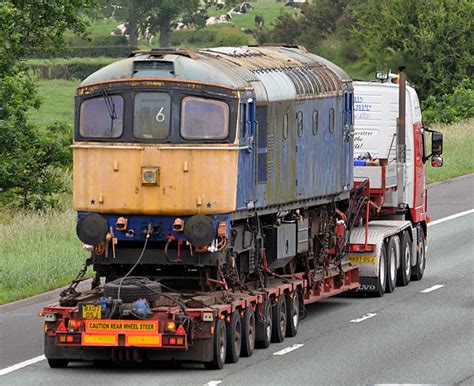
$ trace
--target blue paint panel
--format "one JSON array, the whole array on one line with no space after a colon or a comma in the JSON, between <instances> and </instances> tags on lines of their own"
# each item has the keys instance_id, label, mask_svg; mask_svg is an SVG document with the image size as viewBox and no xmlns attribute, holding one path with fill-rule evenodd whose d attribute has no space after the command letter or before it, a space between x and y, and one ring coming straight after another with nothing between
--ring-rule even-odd
<instances>
[{"instance_id":1,"label":"blue paint panel","mask_svg":"<svg viewBox=\"0 0 474 386\"><path fill-rule=\"evenodd\" d=\"M343 95L293 101L274 102L268 105L268 135L273 137L271 145L265 141L259 141L260 145L253 149L253 157L242 154L239 159L238 184L238 208L246 208L249 201L256 199L256 207L262 207L307 199L336 195L351 188L353 181L352 163L353 145L352 137L348 135L352 129L352 88L349 82ZM269 169L274 168L271 174L266 175L266 184L259 183L255 185L255 174L252 173L251 162L255 162L254 168L258 180L262 180ZM288 113L288 138L282 138L284 114ZM318 129L315 134L312 129L313 121L313 113L316 109L318 113ZM334 109L334 130L330 132L330 109ZM264 157L274 165L264 170L263 165L266 164ZM255 186L253 197L249 186ZM303 124L298 131L298 118ZM247 143L241 138L241 144Z\"/></svg>"},{"instance_id":2,"label":"blue paint panel","mask_svg":"<svg viewBox=\"0 0 474 386\"><path fill-rule=\"evenodd\" d=\"M239 152L237 180L237 209L247 208L251 202L255 202L255 156L256 152L255 141L255 123L256 105L253 95L249 95L246 99L252 99L252 103L241 103L241 113L240 132L245 134L240 136L239 146L243 147L252 144L250 151L246 150L242 150Z\"/></svg>"},{"instance_id":3,"label":"blue paint panel","mask_svg":"<svg viewBox=\"0 0 474 386\"><path fill-rule=\"evenodd\" d=\"M172 226L177 216L126 216L120 215L100 214L107 219L107 226L109 230L111 226L115 236L118 240L139 241L144 241L148 224L152 224L154 229L154 233L149 239L153 241L166 241L168 236L172 235L178 239L185 241L186 239L183 232L177 232L173 231ZM219 214L210 216L213 219L216 230L216 238L217 236L217 229L219 222L226 221L228 234L230 230L230 214ZM120 217L125 217L128 221L127 230L134 230L133 235L127 233L127 231L118 231L116 228L117 219ZM84 215L90 212L78 212L78 219L83 215ZM180 216L180 218L186 221L192 216ZM229 233L226 237L230 237Z\"/></svg>"}]
</instances>

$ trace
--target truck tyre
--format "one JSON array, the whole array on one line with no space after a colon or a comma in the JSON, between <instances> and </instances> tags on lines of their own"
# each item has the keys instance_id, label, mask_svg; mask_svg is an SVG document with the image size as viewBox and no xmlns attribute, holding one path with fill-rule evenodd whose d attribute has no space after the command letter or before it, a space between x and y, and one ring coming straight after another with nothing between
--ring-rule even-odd
<instances>
[{"instance_id":1,"label":"truck tyre","mask_svg":"<svg viewBox=\"0 0 474 386\"><path fill-rule=\"evenodd\" d=\"M256 330L256 347L258 348L265 349L269 347L271 343L272 331L272 307L271 300L267 299L264 306L264 310L262 315L258 317L257 321Z\"/></svg>"},{"instance_id":2,"label":"truck tyre","mask_svg":"<svg viewBox=\"0 0 474 386\"><path fill-rule=\"evenodd\" d=\"M412 267L412 271L411 278L412 280L417 281L421 280L424 274L425 269L426 265L426 244L425 235L422 227L418 223L417 228L417 254L416 265Z\"/></svg>"},{"instance_id":3,"label":"truck tyre","mask_svg":"<svg viewBox=\"0 0 474 386\"><path fill-rule=\"evenodd\" d=\"M296 336L298 330L299 320L299 308L300 304L299 299L299 294L297 290L292 293L292 297L288 296L286 300L287 302L287 313L286 336L288 337L292 337Z\"/></svg>"},{"instance_id":4,"label":"truck tyre","mask_svg":"<svg viewBox=\"0 0 474 386\"><path fill-rule=\"evenodd\" d=\"M375 296L380 297L384 296L386 286L387 270L387 255L385 247L385 245L382 245L379 258L379 272L376 285Z\"/></svg>"},{"instance_id":5,"label":"truck tyre","mask_svg":"<svg viewBox=\"0 0 474 386\"><path fill-rule=\"evenodd\" d=\"M387 269L386 292L391 294L395 289L396 285L397 273L397 261L399 261L400 253L400 247L399 240L398 236L391 236L387 244Z\"/></svg>"},{"instance_id":6,"label":"truck tyre","mask_svg":"<svg viewBox=\"0 0 474 386\"><path fill-rule=\"evenodd\" d=\"M286 301L286 297L283 293L278 299L272 310L272 320L273 324L272 333L272 342L277 343L283 342L285 338L287 321Z\"/></svg>"},{"instance_id":7,"label":"truck tyre","mask_svg":"<svg viewBox=\"0 0 474 386\"><path fill-rule=\"evenodd\" d=\"M50 368L64 368L68 366L69 361L64 359L46 359L48 360L48 364Z\"/></svg>"},{"instance_id":8,"label":"truck tyre","mask_svg":"<svg viewBox=\"0 0 474 386\"><path fill-rule=\"evenodd\" d=\"M251 304L246 309L243 317L242 324L242 338L241 357L248 357L252 356L254 350L255 344L255 314Z\"/></svg>"},{"instance_id":9,"label":"truck tyre","mask_svg":"<svg viewBox=\"0 0 474 386\"><path fill-rule=\"evenodd\" d=\"M239 311L235 310L231 315L230 320L226 325L227 331L227 346L226 363L237 363L240 357L240 354L242 342L242 323Z\"/></svg>"},{"instance_id":10,"label":"truck tyre","mask_svg":"<svg viewBox=\"0 0 474 386\"><path fill-rule=\"evenodd\" d=\"M213 369L215 370L223 368L225 363L226 357L226 330L225 321L218 319L215 323L215 328L213 342L213 359L209 362L204 363L206 369Z\"/></svg>"},{"instance_id":11,"label":"truck tyre","mask_svg":"<svg viewBox=\"0 0 474 386\"><path fill-rule=\"evenodd\" d=\"M406 230L401 237L400 243L401 247L400 266L397 273L397 286L406 286L409 284L411 276L411 265L412 245L411 236Z\"/></svg>"}]
</instances>

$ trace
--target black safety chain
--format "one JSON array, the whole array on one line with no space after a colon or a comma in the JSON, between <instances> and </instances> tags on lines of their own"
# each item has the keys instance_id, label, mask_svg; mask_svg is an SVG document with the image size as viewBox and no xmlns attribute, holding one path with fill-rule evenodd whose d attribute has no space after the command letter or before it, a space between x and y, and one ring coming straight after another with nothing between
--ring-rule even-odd
<instances>
[{"instance_id":1,"label":"black safety chain","mask_svg":"<svg viewBox=\"0 0 474 386\"><path fill-rule=\"evenodd\" d=\"M78 273L76 277L71 283L68 288L67 288L60 293L60 297L62 298L67 297L74 297L79 295L81 294L76 291L76 289L78 285L81 281L85 280L84 277L86 273L88 268L91 264L92 263L91 258L87 258L89 259L86 259L83 266L79 272Z\"/></svg>"}]
</instances>

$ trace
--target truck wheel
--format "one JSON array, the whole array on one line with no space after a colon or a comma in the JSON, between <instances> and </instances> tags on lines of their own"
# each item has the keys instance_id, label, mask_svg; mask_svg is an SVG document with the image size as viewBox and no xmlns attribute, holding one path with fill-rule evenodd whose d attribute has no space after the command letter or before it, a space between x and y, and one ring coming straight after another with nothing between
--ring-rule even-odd
<instances>
[{"instance_id":1,"label":"truck wheel","mask_svg":"<svg viewBox=\"0 0 474 386\"><path fill-rule=\"evenodd\" d=\"M256 347L258 348L265 349L269 347L271 343L272 331L272 307L271 300L267 299L264 306L264 310L263 314L258 318L263 320L257 320L256 333Z\"/></svg>"},{"instance_id":2,"label":"truck wheel","mask_svg":"<svg viewBox=\"0 0 474 386\"><path fill-rule=\"evenodd\" d=\"M242 333L242 327L241 318L238 310L235 310L231 315L230 321L227 324L227 348L226 363L237 363L240 357L240 353L242 342L241 343Z\"/></svg>"},{"instance_id":3,"label":"truck wheel","mask_svg":"<svg viewBox=\"0 0 474 386\"><path fill-rule=\"evenodd\" d=\"M386 293L392 293L395 289L396 285L397 273L397 262L399 259L400 253L399 244L399 240L398 236L392 236L389 240L387 246L387 274Z\"/></svg>"},{"instance_id":4,"label":"truck wheel","mask_svg":"<svg viewBox=\"0 0 474 386\"><path fill-rule=\"evenodd\" d=\"M425 269L426 265L426 242L424 233L423 228L419 225L417 225L417 254L416 265L412 267L412 272L411 279L415 281L421 280L424 274Z\"/></svg>"},{"instance_id":5,"label":"truck wheel","mask_svg":"<svg viewBox=\"0 0 474 386\"><path fill-rule=\"evenodd\" d=\"M382 297L384 295L386 286L387 268L387 255L385 247L385 245L382 245L379 258L379 272L377 280L375 295L378 297Z\"/></svg>"},{"instance_id":6,"label":"truck wheel","mask_svg":"<svg viewBox=\"0 0 474 386\"><path fill-rule=\"evenodd\" d=\"M206 369L222 369L224 366L226 358L226 328L224 320L217 320L215 326L214 336L213 341L213 357L212 361L204 363Z\"/></svg>"},{"instance_id":7,"label":"truck wheel","mask_svg":"<svg viewBox=\"0 0 474 386\"><path fill-rule=\"evenodd\" d=\"M286 335L288 337L292 337L296 336L298 330L299 320L299 306L300 304L299 299L299 295L297 290L295 290L292 295L292 299L289 295L286 300L287 302L287 311L286 309L287 314Z\"/></svg>"},{"instance_id":8,"label":"truck wheel","mask_svg":"<svg viewBox=\"0 0 474 386\"><path fill-rule=\"evenodd\" d=\"M242 338L241 357L248 357L252 356L254 350L255 344L255 314L253 309L250 304L246 309L244 315L242 323Z\"/></svg>"},{"instance_id":9,"label":"truck wheel","mask_svg":"<svg viewBox=\"0 0 474 386\"><path fill-rule=\"evenodd\" d=\"M64 368L68 366L69 361L64 359L48 359L48 364L50 368Z\"/></svg>"},{"instance_id":10,"label":"truck wheel","mask_svg":"<svg viewBox=\"0 0 474 386\"><path fill-rule=\"evenodd\" d=\"M410 234L406 231L402 233L401 242L401 253L400 266L397 273L397 286L406 286L409 284L411 276L411 267L412 243Z\"/></svg>"},{"instance_id":11,"label":"truck wheel","mask_svg":"<svg viewBox=\"0 0 474 386\"><path fill-rule=\"evenodd\" d=\"M283 294L278 298L278 302L273 306L272 313L272 320L273 324L272 335L272 342L277 343L283 342L285 338L287 321L286 304L286 296Z\"/></svg>"}]
</instances>

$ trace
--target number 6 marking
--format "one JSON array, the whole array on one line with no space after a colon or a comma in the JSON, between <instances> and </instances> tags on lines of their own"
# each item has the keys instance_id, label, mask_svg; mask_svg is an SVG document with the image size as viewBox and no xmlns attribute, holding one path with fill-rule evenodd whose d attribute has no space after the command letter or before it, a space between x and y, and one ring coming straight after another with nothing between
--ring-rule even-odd
<instances>
[{"instance_id":1,"label":"number 6 marking","mask_svg":"<svg viewBox=\"0 0 474 386\"><path fill-rule=\"evenodd\" d=\"M156 114L155 118L158 123L160 123L164 122L165 118L165 115L163 113L164 107L161 107L161 108L157 114Z\"/></svg>"}]
</instances>

